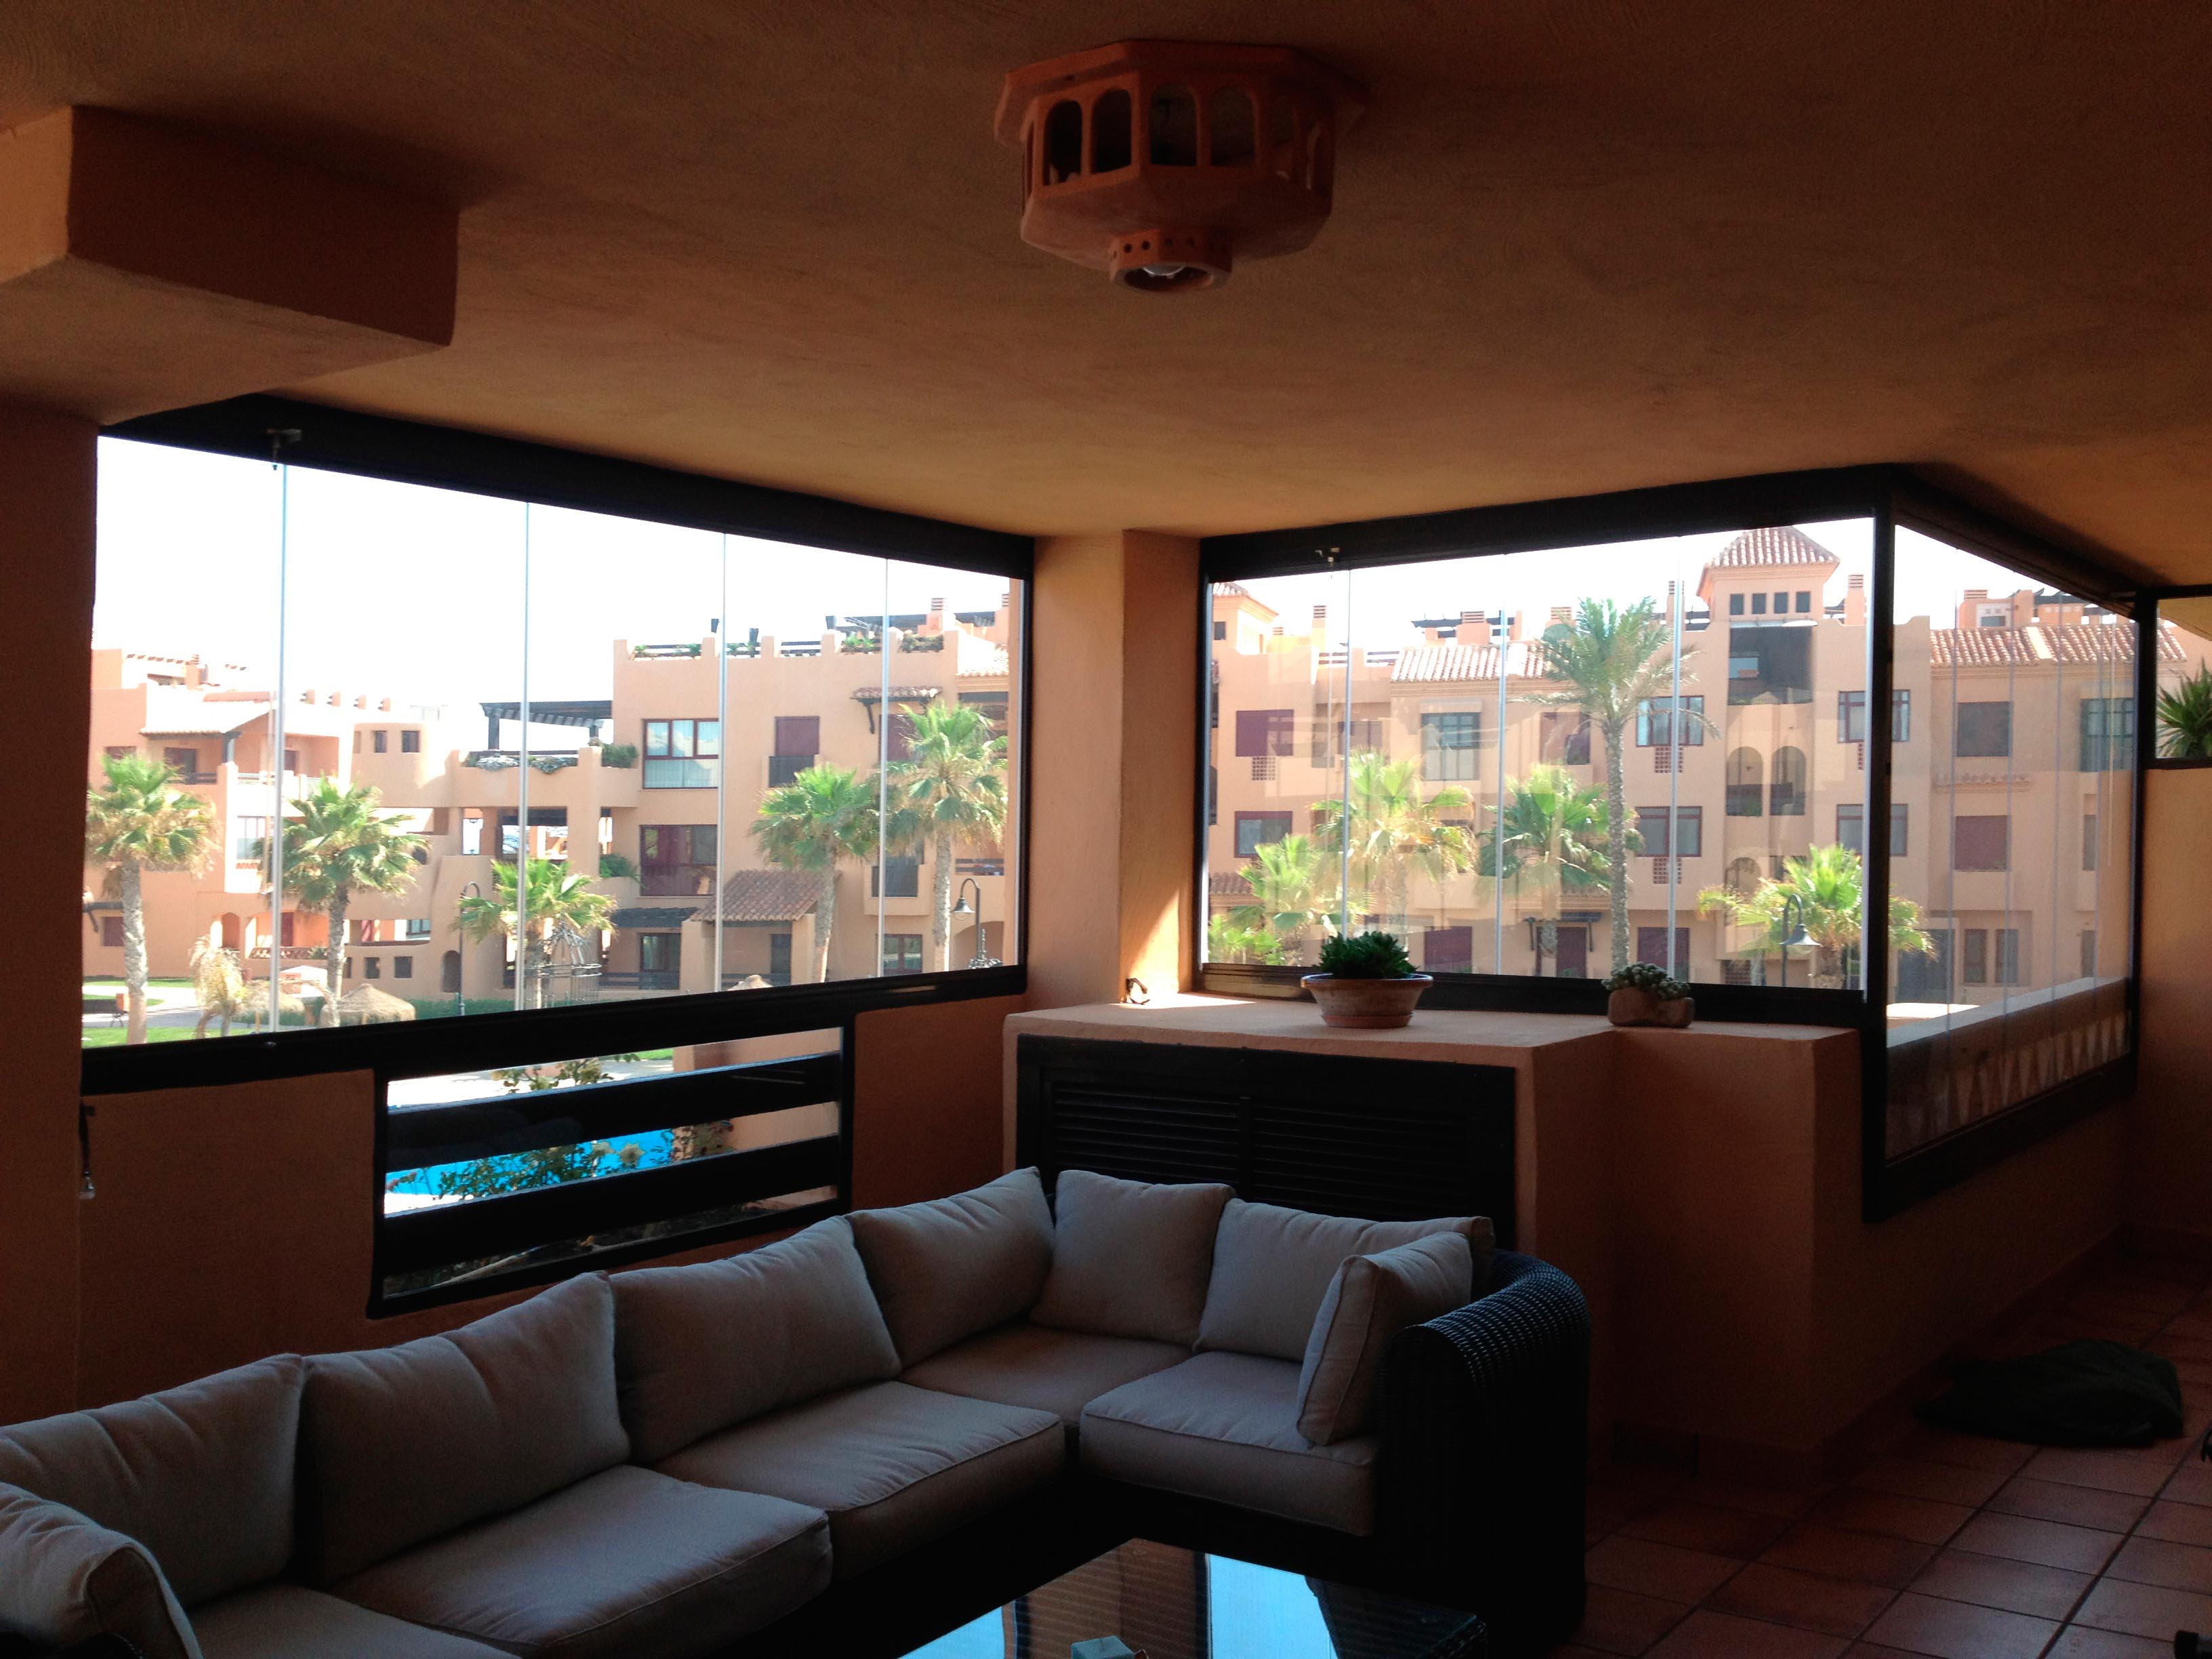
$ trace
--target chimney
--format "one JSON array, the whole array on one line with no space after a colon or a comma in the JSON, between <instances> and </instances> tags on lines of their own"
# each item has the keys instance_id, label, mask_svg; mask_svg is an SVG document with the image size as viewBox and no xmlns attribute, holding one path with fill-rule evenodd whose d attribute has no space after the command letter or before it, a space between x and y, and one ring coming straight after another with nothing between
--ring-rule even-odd
<instances>
[{"instance_id":1,"label":"chimney","mask_svg":"<svg viewBox=\"0 0 2212 1659\"><path fill-rule=\"evenodd\" d=\"M1463 610L1460 614L1456 640L1462 644L1473 647L1488 643L1489 639L1488 624L1484 612Z\"/></svg>"},{"instance_id":2,"label":"chimney","mask_svg":"<svg viewBox=\"0 0 2212 1659\"><path fill-rule=\"evenodd\" d=\"M1549 619L1552 625L1571 625L1572 611L1570 605L1557 605L1551 608Z\"/></svg>"},{"instance_id":3,"label":"chimney","mask_svg":"<svg viewBox=\"0 0 2212 1659\"><path fill-rule=\"evenodd\" d=\"M1328 636L1327 620L1328 611L1326 605L1315 605L1312 609L1312 622L1311 631L1313 638L1325 643Z\"/></svg>"},{"instance_id":4,"label":"chimney","mask_svg":"<svg viewBox=\"0 0 2212 1659\"><path fill-rule=\"evenodd\" d=\"M206 683L202 659L196 653L187 659L185 674L184 682L186 688L196 689L203 687Z\"/></svg>"},{"instance_id":5,"label":"chimney","mask_svg":"<svg viewBox=\"0 0 2212 1659\"><path fill-rule=\"evenodd\" d=\"M1862 574L1852 574L1848 577L1844 605L1844 622L1847 627L1863 628L1867 618L1867 597L1865 577Z\"/></svg>"},{"instance_id":6,"label":"chimney","mask_svg":"<svg viewBox=\"0 0 2212 1659\"><path fill-rule=\"evenodd\" d=\"M1522 613L1516 611L1510 614L1508 625L1508 640L1513 642L1520 642L1523 636L1523 623Z\"/></svg>"}]
</instances>

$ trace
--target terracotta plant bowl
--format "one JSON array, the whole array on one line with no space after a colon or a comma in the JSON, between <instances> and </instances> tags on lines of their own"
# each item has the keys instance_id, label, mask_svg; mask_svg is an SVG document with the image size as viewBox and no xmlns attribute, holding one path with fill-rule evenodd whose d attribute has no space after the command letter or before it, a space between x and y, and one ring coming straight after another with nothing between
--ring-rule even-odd
<instances>
[{"instance_id":1,"label":"terracotta plant bowl","mask_svg":"<svg viewBox=\"0 0 2212 1659\"><path fill-rule=\"evenodd\" d=\"M1320 1007L1324 1023L1334 1027L1364 1029L1392 1029L1408 1025L1419 997L1434 982L1431 975L1421 974L1394 979L1349 979L1326 974L1304 975L1301 983Z\"/></svg>"},{"instance_id":2,"label":"terracotta plant bowl","mask_svg":"<svg viewBox=\"0 0 2212 1659\"><path fill-rule=\"evenodd\" d=\"M1694 1000L1687 996L1663 1001L1651 992L1631 987L1613 991L1608 995L1607 1018L1615 1026L1686 1028L1691 1024L1694 1015Z\"/></svg>"}]
</instances>

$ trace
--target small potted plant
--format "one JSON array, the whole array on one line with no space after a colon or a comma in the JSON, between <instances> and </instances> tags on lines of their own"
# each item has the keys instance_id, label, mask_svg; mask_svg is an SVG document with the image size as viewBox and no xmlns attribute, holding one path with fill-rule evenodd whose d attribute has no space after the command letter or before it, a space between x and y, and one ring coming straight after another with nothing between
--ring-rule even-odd
<instances>
[{"instance_id":1,"label":"small potted plant","mask_svg":"<svg viewBox=\"0 0 2212 1659\"><path fill-rule=\"evenodd\" d=\"M1637 962L1615 971L1607 981L1609 1019L1615 1026L1656 1026L1682 1028L1691 1024L1695 1007L1686 984L1655 964Z\"/></svg>"},{"instance_id":2,"label":"small potted plant","mask_svg":"<svg viewBox=\"0 0 2212 1659\"><path fill-rule=\"evenodd\" d=\"M1364 1029L1386 1029L1407 1026L1422 993L1434 982L1430 975L1416 971L1401 941L1392 934L1372 931L1352 936L1338 934L1324 941L1320 951L1320 972L1304 976L1301 982L1320 1006L1325 1024Z\"/></svg>"}]
</instances>

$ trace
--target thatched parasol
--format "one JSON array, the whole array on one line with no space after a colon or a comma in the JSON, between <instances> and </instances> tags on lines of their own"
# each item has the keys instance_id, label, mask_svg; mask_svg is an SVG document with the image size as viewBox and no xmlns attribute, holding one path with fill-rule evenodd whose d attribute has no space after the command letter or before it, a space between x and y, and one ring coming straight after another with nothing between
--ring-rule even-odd
<instances>
[{"instance_id":1,"label":"thatched parasol","mask_svg":"<svg viewBox=\"0 0 2212 1659\"><path fill-rule=\"evenodd\" d=\"M362 984L339 1000L337 1009L340 1025L366 1024L410 1021L416 1018L416 1011L410 1003L385 993L372 985Z\"/></svg>"}]
</instances>

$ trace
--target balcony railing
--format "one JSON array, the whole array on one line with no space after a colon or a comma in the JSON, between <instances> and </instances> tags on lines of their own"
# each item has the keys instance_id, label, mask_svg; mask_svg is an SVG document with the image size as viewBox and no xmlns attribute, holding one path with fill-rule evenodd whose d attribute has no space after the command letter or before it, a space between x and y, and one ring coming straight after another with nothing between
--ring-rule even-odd
<instances>
[{"instance_id":1,"label":"balcony railing","mask_svg":"<svg viewBox=\"0 0 2212 1659\"><path fill-rule=\"evenodd\" d=\"M599 977L601 985L606 989L656 992L675 991L680 987L680 974L677 969L629 972L603 972Z\"/></svg>"}]
</instances>

